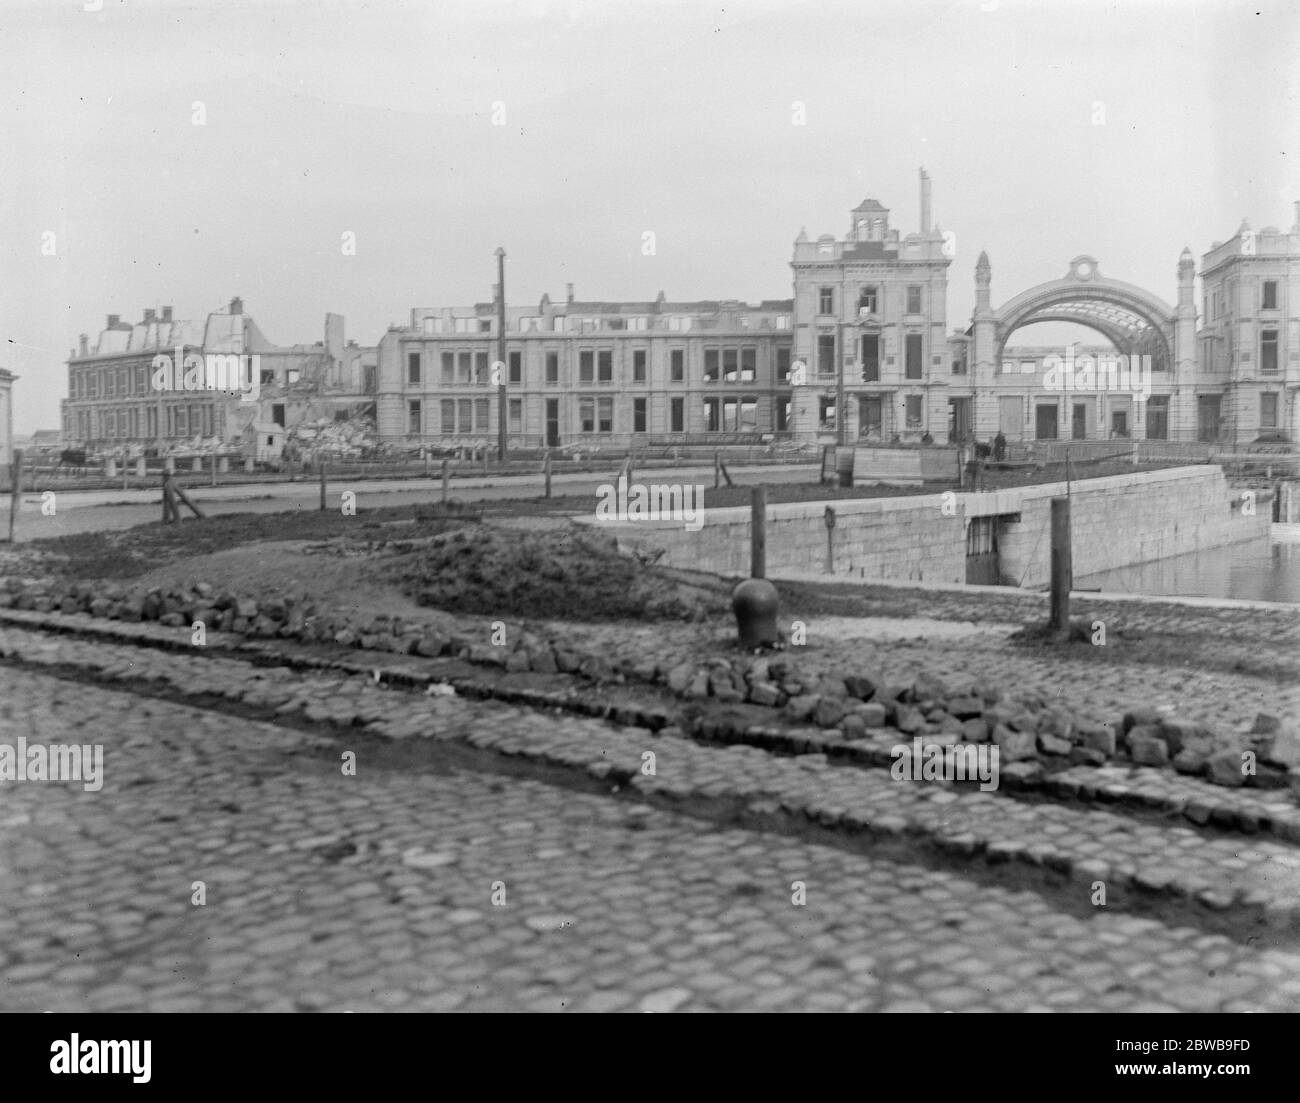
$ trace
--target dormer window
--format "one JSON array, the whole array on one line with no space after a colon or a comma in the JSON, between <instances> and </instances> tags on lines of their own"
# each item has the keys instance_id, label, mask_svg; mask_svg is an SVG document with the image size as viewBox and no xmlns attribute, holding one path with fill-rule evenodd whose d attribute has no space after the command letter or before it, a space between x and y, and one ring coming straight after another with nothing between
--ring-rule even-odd
<instances>
[{"instance_id":1,"label":"dormer window","mask_svg":"<svg viewBox=\"0 0 1300 1103\"><path fill-rule=\"evenodd\" d=\"M878 300L877 293L877 288L874 286L865 286L860 290L859 305L859 315L870 315L876 313Z\"/></svg>"}]
</instances>

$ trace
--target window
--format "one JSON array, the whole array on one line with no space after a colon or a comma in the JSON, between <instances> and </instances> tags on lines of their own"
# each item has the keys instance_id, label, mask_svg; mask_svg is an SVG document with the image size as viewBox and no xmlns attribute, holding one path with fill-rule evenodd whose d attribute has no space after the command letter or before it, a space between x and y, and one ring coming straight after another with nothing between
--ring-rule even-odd
<instances>
[{"instance_id":1,"label":"window","mask_svg":"<svg viewBox=\"0 0 1300 1103\"><path fill-rule=\"evenodd\" d=\"M597 354L597 382L606 383L612 382L612 350L600 350Z\"/></svg>"},{"instance_id":2,"label":"window","mask_svg":"<svg viewBox=\"0 0 1300 1103\"><path fill-rule=\"evenodd\" d=\"M670 401L670 432L684 432L684 404L685 400L682 398L672 398Z\"/></svg>"},{"instance_id":3,"label":"window","mask_svg":"<svg viewBox=\"0 0 1300 1103\"><path fill-rule=\"evenodd\" d=\"M486 351L474 352L474 381L477 383L487 383L489 379L488 370L488 355Z\"/></svg>"},{"instance_id":4,"label":"window","mask_svg":"<svg viewBox=\"0 0 1300 1103\"><path fill-rule=\"evenodd\" d=\"M510 399L508 406L508 431L512 433L522 433L522 399Z\"/></svg>"},{"instance_id":5,"label":"window","mask_svg":"<svg viewBox=\"0 0 1300 1103\"><path fill-rule=\"evenodd\" d=\"M911 285L907 287L906 296L906 313L911 314L918 314L922 312L921 299L922 288L918 285Z\"/></svg>"},{"instance_id":6,"label":"window","mask_svg":"<svg viewBox=\"0 0 1300 1103\"><path fill-rule=\"evenodd\" d=\"M743 346L740 351L741 356L740 363L740 382L755 382L756 376L757 348L752 346Z\"/></svg>"},{"instance_id":7,"label":"window","mask_svg":"<svg viewBox=\"0 0 1300 1103\"><path fill-rule=\"evenodd\" d=\"M683 382L685 373L684 368L684 349L672 349L670 356L670 381L675 382Z\"/></svg>"},{"instance_id":8,"label":"window","mask_svg":"<svg viewBox=\"0 0 1300 1103\"><path fill-rule=\"evenodd\" d=\"M142 366L136 368L135 393L144 394L148 390L146 368Z\"/></svg>"},{"instance_id":9,"label":"window","mask_svg":"<svg viewBox=\"0 0 1300 1103\"><path fill-rule=\"evenodd\" d=\"M410 400L408 403L408 433L413 434L419 434L421 431L421 400Z\"/></svg>"},{"instance_id":10,"label":"window","mask_svg":"<svg viewBox=\"0 0 1300 1103\"><path fill-rule=\"evenodd\" d=\"M790 409L791 402L777 398L774 404L775 408L775 430L779 432L784 432L788 430Z\"/></svg>"},{"instance_id":11,"label":"window","mask_svg":"<svg viewBox=\"0 0 1300 1103\"><path fill-rule=\"evenodd\" d=\"M820 334L818 338L818 355L817 370L820 375L835 375L836 340L834 334Z\"/></svg>"},{"instance_id":12,"label":"window","mask_svg":"<svg viewBox=\"0 0 1300 1103\"><path fill-rule=\"evenodd\" d=\"M1262 294L1261 309L1268 310L1273 310L1277 309L1277 281L1271 280L1263 281Z\"/></svg>"},{"instance_id":13,"label":"window","mask_svg":"<svg viewBox=\"0 0 1300 1103\"><path fill-rule=\"evenodd\" d=\"M957 375L967 374L967 363L964 352L952 361L952 374Z\"/></svg>"},{"instance_id":14,"label":"window","mask_svg":"<svg viewBox=\"0 0 1300 1103\"><path fill-rule=\"evenodd\" d=\"M775 328L778 330L788 330L790 327L790 317L785 315L776 317Z\"/></svg>"},{"instance_id":15,"label":"window","mask_svg":"<svg viewBox=\"0 0 1300 1103\"><path fill-rule=\"evenodd\" d=\"M647 400L644 398L637 398L633 400L633 432L638 433L643 433L647 431L646 427L647 423Z\"/></svg>"},{"instance_id":16,"label":"window","mask_svg":"<svg viewBox=\"0 0 1300 1103\"><path fill-rule=\"evenodd\" d=\"M522 382L522 353L519 351L511 351L508 355L509 368L508 377L508 382L512 384L518 384Z\"/></svg>"},{"instance_id":17,"label":"window","mask_svg":"<svg viewBox=\"0 0 1300 1103\"><path fill-rule=\"evenodd\" d=\"M633 382L646 382L646 350L642 349L633 350Z\"/></svg>"},{"instance_id":18,"label":"window","mask_svg":"<svg viewBox=\"0 0 1300 1103\"><path fill-rule=\"evenodd\" d=\"M790 347L780 346L775 349L776 371L776 383L785 383L789 382L791 351Z\"/></svg>"},{"instance_id":19,"label":"window","mask_svg":"<svg viewBox=\"0 0 1300 1103\"><path fill-rule=\"evenodd\" d=\"M458 432L463 433L473 432L473 400L469 399L457 400L458 422Z\"/></svg>"},{"instance_id":20,"label":"window","mask_svg":"<svg viewBox=\"0 0 1300 1103\"><path fill-rule=\"evenodd\" d=\"M864 286L861 290L859 298L859 314L873 314L877 312L877 288L874 286Z\"/></svg>"},{"instance_id":21,"label":"window","mask_svg":"<svg viewBox=\"0 0 1300 1103\"><path fill-rule=\"evenodd\" d=\"M106 381L106 389L105 393L106 397L115 397L117 390L117 375L116 371L108 371Z\"/></svg>"},{"instance_id":22,"label":"window","mask_svg":"<svg viewBox=\"0 0 1300 1103\"><path fill-rule=\"evenodd\" d=\"M644 317L633 317L626 319L627 329L633 331L645 331L648 327L648 319Z\"/></svg>"},{"instance_id":23,"label":"window","mask_svg":"<svg viewBox=\"0 0 1300 1103\"><path fill-rule=\"evenodd\" d=\"M907 334L905 338L905 377L910 380L918 380L922 378L922 334Z\"/></svg>"},{"instance_id":24,"label":"window","mask_svg":"<svg viewBox=\"0 0 1300 1103\"><path fill-rule=\"evenodd\" d=\"M421 380L421 360L419 352L408 353L408 384L418 384Z\"/></svg>"},{"instance_id":25,"label":"window","mask_svg":"<svg viewBox=\"0 0 1300 1103\"><path fill-rule=\"evenodd\" d=\"M441 404L441 431L443 435L454 435L456 431L456 420L455 399L442 399Z\"/></svg>"},{"instance_id":26,"label":"window","mask_svg":"<svg viewBox=\"0 0 1300 1103\"><path fill-rule=\"evenodd\" d=\"M582 350L579 354L579 383L594 383L594 375L595 355L593 350Z\"/></svg>"},{"instance_id":27,"label":"window","mask_svg":"<svg viewBox=\"0 0 1300 1103\"><path fill-rule=\"evenodd\" d=\"M834 398L822 396L819 400L819 428L823 431L834 431L836 427L836 406Z\"/></svg>"},{"instance_id":28,"label":"window","mask_svg":"<svg viewBox=\"0 0 1300 1103\"><path fill-rule=\"evenodd\" d=\"M579 400L579 422L583 433L592 433L595 429L595 400L591 398L584 398Z\"/></svg>"},{"instance_id":29,"label":"window","mask_svg":"<svg viewBox=\"0 0 1300 1103\"><path fill-rule=\"evenodd\" d=\"M613 397L601 397L597 401L598 432L609 433L613 431Z\"/></svg>"},{"instance_id":30,"label":"window","mask_svg":"<svg viewBox=\"0 0 1300 1103\"><path fill-rule=\"evenodd\" d=\"M1259 426L1261 430L1276 430L1278 426L1278 395L1274 393L1262 393L1260 397L1260 413Z\"/></svg>"},{"instance_id":31,"label":"window","mask_svg":"<svg viewBox=\"0 0 1300 1103\"><path fill-rule=\"evenodd\" d=\"M434 334L436 331L436 318L426 316L422 320L422 329L425 334Z\"/></svg>"},{"instance_id":32,"label":"window","mask_svg":"<svg viewBox=\"0 0 1300 1103\"><path fill-rule=\"evenodd\" d=\"M478 319L478 332L483 333L492 333L493 324L490 319Z\"/></svg>"},{"instance_id":33,"label":"window","mask_svg":"<svg viewBox=\"0 0 1300 1103\"><path fill-rule=\"evenodd\" d=\"M723 379L727 382L738 382L739 354L737 348L724 348L722 352L723 368Z\"/></svg>"},{"instance_id":34,"label":"window","mask_svg":"<svg viewBox=\"0 0 1300 1103\"><path fill-rule=\"evenodd\" d=\"M922 395L908 395L905 400L906 428L911 429L918 429L922 427Z\"/></svg>"},{"instance_id":35,"label":"window","mask_svg":"<svg viewBox=\"0 0 1300 1103\"><path fill-rule=\"evenodd\" d=\"M485 432L491 429L489 400L484 398L474 400L475 416L475 432Z\"/></svg>"},{"instance_id":36,"label":"window","mask_svg":"<svg viewBox=\"0 0 1300 1103\"><path fill-rule=\"evenodd\" d=\"M704 403L704 432L721 432L721 405L723 400L718 398L705 398Z\"/></svg>"},{"instance_id":37,"label":"window","mask_svg":"<svg viewBox=\"0 0 1300 1103\"><path fill-rule=\"evenodd\" d=\"M444 385L449 385L453 383L455 379L455 353L448 351L441 352L441 383Z\"/></svg>"},{"instance_id":38,"label":"window","mask_svg":"<svg viewBox=\"0 0 1300 1103\"><path fill-rule=\"evenodd\" d=\"M285 426L285 405L281 403L272 404L272 415L271 419L273 423L282 427Z\"/></svg>"},{"instance_id":39,"label":"window","mask_svg":"<svg viewBox=\"0 0 1300 1103\"><path fill-rule=\"evenodd\" d=\"M686 331L691 329L691 317L669 317L669 331Z\"/></svg>"},{"instance_id":40,"label":"window","mask_svg":"<svg viewBox=\"0 0 1300 1103\"><path fill-rule=\"evenodd\" d=\"M607 328L611 330L623 330L627 328L625 319L616 317L607 319Z\"/></svg>"},{"instance_id":41,"label":"window","mask_svg":"<svg viewBox=\"0 0 1300 1103\"><path fill-rule=\"evenodd\" d=\"M463 334L474 332L475 328L474 324L475 320L471 318L456 318L454 321L454 329L456 333Z\"/></svg>"},{"instance_id":42,"label":"window","mask_svg":"<svg viewBox=\"0 0 1300 1103\"><path fill-rule=\"evenodd\" d=\"M719 364L720 350L716 348L707 348L704 353L704 368L703 381L708 382L717 382L719 378Z\"/></svg>"},{"instance_id":43,"label":"window","mask_svg":"<svg viewBox=\"0 0 1300 1103\"><path fill-rule=\"evenodd\" d=\"M834 289L831 287L821 287L819 290L819 302L818 313L825 315L834 314Z\"/></svg>"},{"instance_id":44,"label":"window","mask_svg":"<svg viewBox=\"0 0 1300 1103\"><path fill-rule=\"evenodd\" d=\"M1271 374L1278 372L1278 329L1269 329L1261 331L1260 354L1260 369L1262 373Z\"/></svg>"},{"instance_id":45,"label":"window","mask_svg":"<svg viewBox=\"0 0 1300 1103\"><path fill-rule=\"evenodd\" d=\"M559 354L555 351L549 351L546 353L545 380L546 384L558 384L559 368Z\"/></svg>"},{"instance_id":46,"label":"window","mask_svg":"<svg viewBox=\"0 0 1300 1103\"><path fill-rule=\"evenodd\" d=\"M1150 396L1146 403L1146 440L1168 440L1168 423L1169 401L1168 396Z\"/></svg>"}]
</instances>

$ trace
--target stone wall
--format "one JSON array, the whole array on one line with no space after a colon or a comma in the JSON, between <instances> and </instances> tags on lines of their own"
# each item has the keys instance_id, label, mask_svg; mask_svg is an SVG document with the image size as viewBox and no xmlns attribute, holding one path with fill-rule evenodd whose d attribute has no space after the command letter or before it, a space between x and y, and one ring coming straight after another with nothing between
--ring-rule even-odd
<instances>
[{"instance_id":1,"label":"stone wall","mask_svg":"<svg viewBox=\"0 0 1300 1103\"><path fill-rule=\"evenodd\" d=\"M1050 556L1050 499L1067 492L1065 482L986 493L931 494L904 498L827 501L769 505L767 525L767 563L769 575L786 570L822 572L827 551L826 506L835 508L833 571L836 575L872 580L965 583L966 527L974 517L996 517L1003 583L1037 589L1048 584ZM1219 467L1201 465L1073 482L1071 490L1073 567L1076 576L1244 541L1268 541L1271 505L1266 492L1258 492L1253 515L1243 515L1241 494L1231 490ZM750 531L748 507L707 511L700 531L687 531L680 522L618 522L599 525L629 547L664 550L660 564L739 577L749 573Z\"/></svg>"}]
</instances>

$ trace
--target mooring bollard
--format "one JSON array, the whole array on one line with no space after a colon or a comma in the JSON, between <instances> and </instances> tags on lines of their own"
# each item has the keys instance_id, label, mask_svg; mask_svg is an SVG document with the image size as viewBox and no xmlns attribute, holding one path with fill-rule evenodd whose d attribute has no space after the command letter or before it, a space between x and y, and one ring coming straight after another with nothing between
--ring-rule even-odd
<instances>
[{"instance_id":1,"label":"mooring bollard","mask_svg":"<svg viewBox=\"0 0 1300 1103\"><path fill-rule=\"evenodd\" d=\"M443 458L441 465L441 481L442 503L445 510L448 502L449 486L449 458Z\"/></svg>"},{"instance_id":2,"label":"mooring bollard","mask_svg":"<svg viewBox=\"0 0 1300 1103\"><path fill-rule=\"evenodd\" d=\"M544 460L545 494L545 498L551 498L552 492L552 462L549 448L545 454Z\"/></svg>"},{"instance_id":3,"label":"mooring bollard","mask_svg":"<svg viewBox=\"0 0 1300 1103\"><path fill-rule=\"evenodd\" d=\"M829 574L833 573L833 532L836 522L836 515L833 507L827 506L824 515L824 523L827 530L827 546L825 572Z\"/></svg>"},{"instance_id":4,"label":"mooring bollard","mask_svg":"<svg viewBox=\"0 0 1300 1103\"><path fill-rule=\"evenodd\" d=\"M1050 561L1051 581L1049 629L1058 634L1068 636L1069 624L1070 591L1072 587L1072 558L1070 520L1070 501L1066 496L1051 498L1051 556Z\"/></svg>"},{"instance_id":5,"label":"mooring bollard","mask_svg":"<svg viewBox=\"0 0 1300 1103\"><path fill-rule=\"evenodd\" d=\"M139 456L136 461L136 477L142 479L146 477L147 473L147 463L144 456Z\"/></svg>"},{"instance_id":6,"label":"mooring bollard","mask_svg":"<svg viewBox=\"0 0 1300 1103\"><path fill-rule=\"evenodd\" d=\"M162 482L163 506L163 523L168 524L179 521L179 510L176 504L174 486L172 476L170 472L164 474Z\"/></svg>"},{"instance_id":7,"label":"mooring bollard","mask_svg":"<svg viewBox=\"0 0 1300 1103\"><path fill-rule=\"evenodd\" d=\"M766 502L765 487L756 487L751 490L751 577L738 585L733 593L732 606L736 617L740 644L747 649L776 644L780 639L776 620L778 609L778 596L775 586L765 578L765 528Z\"/></svg>"},{"instance_id":8,"label":"mooring bollard","mask_svg":"<svg viewBox=\"0 0 1300 1103\"><path fill-rule=\"evenodd\" d=\"M326 470L327 464L326 459L322 458L318 460L319 470L319 508L322 512L326 510L326 496L327 492L326 479Z\"/></svg>"}]
</instances>

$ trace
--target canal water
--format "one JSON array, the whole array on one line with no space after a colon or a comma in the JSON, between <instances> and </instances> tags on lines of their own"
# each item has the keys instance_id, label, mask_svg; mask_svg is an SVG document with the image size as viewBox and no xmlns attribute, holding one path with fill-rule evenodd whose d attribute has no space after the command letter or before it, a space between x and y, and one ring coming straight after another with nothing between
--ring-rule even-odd
<instances>
[{"instance_id":1,"label":"canal water","mask_svg":"<svg viewBox=\"0 0 1300 1103\"><path fill-rule=\"evenodd\" d=\"M1272 543L1251 541L1074 578L1075 589L1096 588L1109 592L1162 596L1197 596L1300 604L1300 543Z\"/></svg>"}]
</instances>

